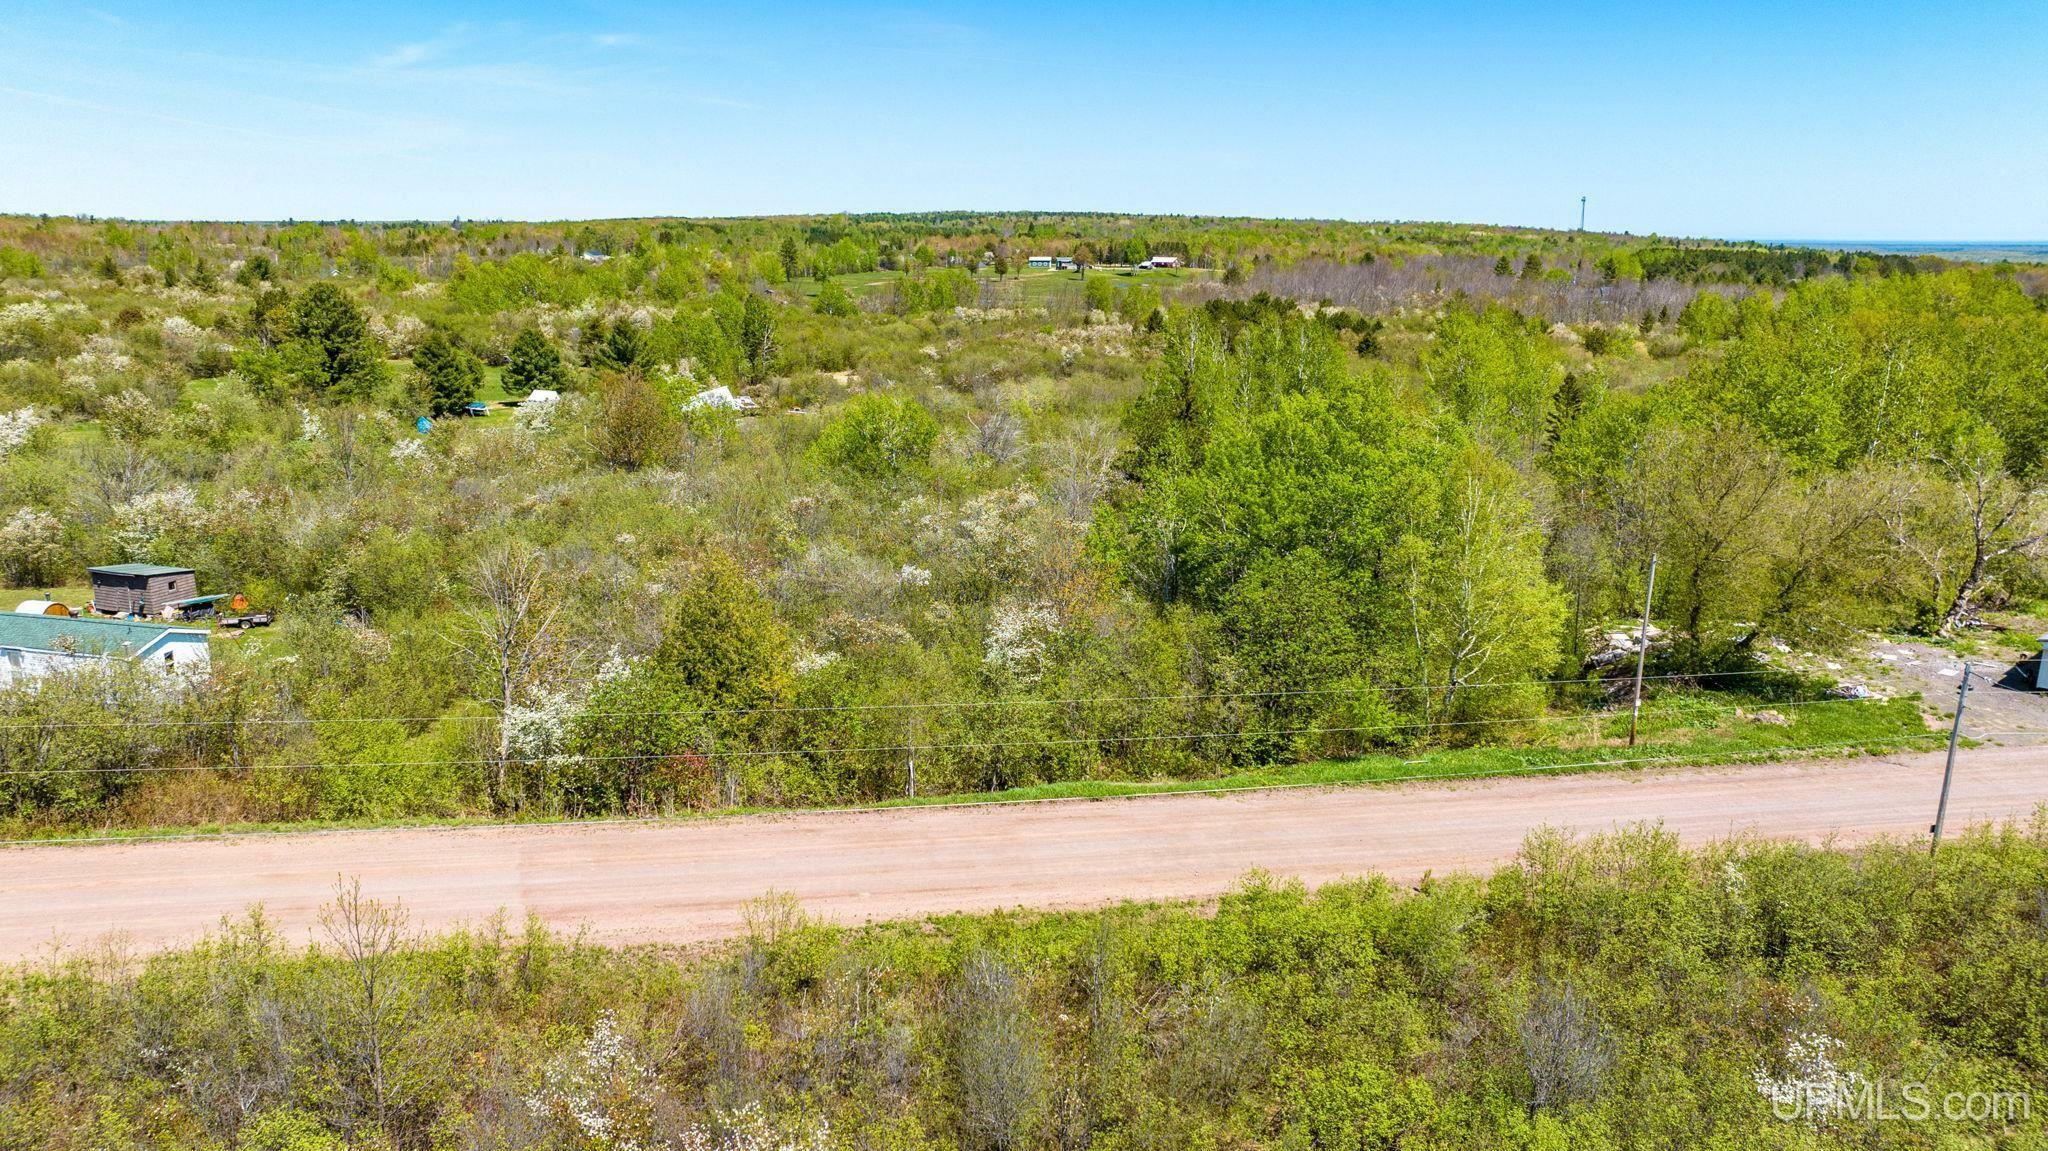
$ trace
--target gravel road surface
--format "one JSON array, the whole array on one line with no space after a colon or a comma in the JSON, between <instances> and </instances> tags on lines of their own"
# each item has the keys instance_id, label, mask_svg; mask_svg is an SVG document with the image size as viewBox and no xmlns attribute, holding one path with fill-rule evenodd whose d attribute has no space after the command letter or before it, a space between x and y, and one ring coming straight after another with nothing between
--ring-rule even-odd
<instances>
[{"instance_id":1,"label":"gravel road surface","mask_svg":"<svg viewBox=\"0 0 2048 1151\"><path fill-rule=\"evenodd\" d=\"M1611 772L1444 783L654 822L344 832L0 848L0 962L113 943L137 952L185 944L259 903L290 940L310 939L317 911L342 876L360 880L367 895L401 902L423 930L480 920L502 909L516 924L529 914L603 942L699 943L734 932L742 904L772 889L795 894L812 913L846 923L1014 907L1071 908L1129 899L1201 899L1226 891L1254 868L1315 883L1376 872L1406 883L1425 873L1484 869L1512 858L1527 832L1545 824L1584 833L1655 820L1694 843L1740 834L1850 844L1878 836L1924 836L1934 812L1942 772L1939 754L1662 772ZM1948 826L2030 817L2048 798L2048 747L1985 747L1962 752Z\"/></svg>"}]
</instances>

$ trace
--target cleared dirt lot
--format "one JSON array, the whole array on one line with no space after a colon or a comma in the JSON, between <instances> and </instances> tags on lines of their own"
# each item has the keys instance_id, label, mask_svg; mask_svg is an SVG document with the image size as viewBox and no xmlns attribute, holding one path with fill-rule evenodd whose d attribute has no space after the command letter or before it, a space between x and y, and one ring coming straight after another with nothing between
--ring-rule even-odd
<instances>
[{"instance_id":1,"label":"cleared dirt lot","mask_svg":"<svg viewBox=\"0 0 2048 1151\"><path fill-rule=\"evenodd\" d=\"M339 877L359 878L367 894L402 901L419 927L438 928L503 911L518 921L527 915L610 942L699 943L734 931L742 904L772 889L794 893L812 912L847 923L1012 907L1079 907L1126 899L1205 898L1227 890L1254 868L1315 883L1373 872L1410 882L1426 872L1484 868L1512 857L1528 831L1544 824L1588 833L1654 820L1694 842L1745 834L1812 841L1923 835L1932 818L1941 779L1940 755L1917 755L1678 772L1608 773L1439 784L665 822L333 833L145 843L24 847L0 850L0 961L114 941L141 952L187 942L259 902L290 939L306 938ZM2048 798L2048 748L2009 747L1966 750L1959 767L1949 826L2028 817Z\"/></svg>"}]
</instances>

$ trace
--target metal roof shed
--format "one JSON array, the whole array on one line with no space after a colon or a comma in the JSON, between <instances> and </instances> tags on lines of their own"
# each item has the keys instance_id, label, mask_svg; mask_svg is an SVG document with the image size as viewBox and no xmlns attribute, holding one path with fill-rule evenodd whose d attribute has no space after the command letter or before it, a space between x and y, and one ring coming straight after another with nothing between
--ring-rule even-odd
<instances>
[{"instance_id":1,"label":"metal roof shed","mask_svg":"<svg viewBox=\"0 0 2048 1151\"><path fill-rule=\"evenodd\" d=\"M151 564L129 563L88 568L93 594L93 609L103 614L155 616L173 601L194 596L197 590L196 577L193 569Z\"/></svg>"}]
</instances>

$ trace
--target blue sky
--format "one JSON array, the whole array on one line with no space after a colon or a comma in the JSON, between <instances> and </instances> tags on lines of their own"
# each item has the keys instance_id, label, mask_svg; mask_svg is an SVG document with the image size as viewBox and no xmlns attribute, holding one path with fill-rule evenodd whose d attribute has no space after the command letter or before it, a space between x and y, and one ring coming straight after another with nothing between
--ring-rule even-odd
<instances>
[{"instance_id":1,"label":"blue sky","mask_svg":"<svg viewBox=\"0 0 2048 1151\"><path fill-rule=\"evenodd\" d=\"M1582 193L1592 228L1752 238L2048 239L2048 5L2030 0L1902 7L1752 2L1623 5L1066 3L901 6L556 4L68 5L0 0L0 209L165 218L543 218L938 209L1086 209L1571 225Z\"/></svg>"}]
</instances>

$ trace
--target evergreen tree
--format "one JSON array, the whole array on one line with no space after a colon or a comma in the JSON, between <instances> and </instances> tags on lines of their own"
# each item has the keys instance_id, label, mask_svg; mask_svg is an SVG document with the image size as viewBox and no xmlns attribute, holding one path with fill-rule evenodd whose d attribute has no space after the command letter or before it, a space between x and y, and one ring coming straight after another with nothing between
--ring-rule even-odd
<instances>
[{"instance_id":1,"label":"evergreen tree","mask_svg":"<svg viewBox=\"0 0 2048 1151\"><path fill-rule=\"evenodd\" d=\"M785 236L780 246L779 257L786 279L793 281L797 278L801 269L801 250L795 236Z\"/></svg>"},{"instance_id":2,"label":"evergreen tree","mask_svg":"<svg viewBox=\"0 0 2048 1151\"><path fill-rule=\"evenodd\" d=\"M523 396L537 389L559 390L567 381L567 372L559 350L535 328L529 327L522 330L512 343L502 377L506 392Z\"/></svg>"},{"instance_id":3,"label":"evergreen tree","mask_svg":"<svg viewBox=\"0 0 2048 1151\"><path fill-rule=\"evenodd\" d=\"M857 308L850 294L837 281L825 280L822 285L814 303L814 310L820 314L845 317L856 314Z\"/></svg>"},{"instance_id":4,"label":"evergreen tree","mask_svg":"<svg viewBox=\"0 0 2048 1151\"><path fill-rule=\"evenodd\" d=\"M414 353L415 394L422 407L435 416L445 416L457 412L474 399L482 384L483 368L479 360L446 332L437 328L431 332Z\"/></svg>"},{"instance_id":5,"label":"evergreen tree","mask_svg":"<svg viewBox=\"0 0 2048 1151\"><path fill-rule=\"evenodd\" d=\"M739 346L746 360L750 378L759 379L764 373L773 356L774 346L773 336L775 321L773 306L764 297L749 293L743 302L738 333Z\"/></svg>"},{"instance_id":6,"label":"evergreen tree","mask_svg":"<svg viewBox=\"0 0 2048 1151\"><path fill-rule=\"evenodd\" d=\"M596 321L584 336L584 361L593 368L624 373L636 370L641 364L645 351L642 335L637 325L624 318L608 325L602 320Z\"/></svg>"},{"instance_id":7,"label":"evergreen tree","mask_svg":"<svg viewBox=\"0 0 2048 1151\"><path fill-rule=\"evenodd\" d=\"M369 333L365 315L339 287L322 281L309 287L294 300L285 327L286 353L291 373L302 387L320 396L330 398L365 398L383 378L383 349Z\"/></svg>"},{"instance_id":8,"label":"evergreen tree","mask_svg":"<svg viewBox=\"0 0 2048 1151\"><path fill-rule=\"evenodd\" d=\"M1513 274L1514 269L1510 257L1504 254L1496 260L1493 271L1495 275L1504 277Z\"/></svg>"},{"instance_id":9,"label":"evergreen tree","mask_svg":"<svg viewBox=\"0 0 2048 1151\"><path fill-rule=\"evenodd\" d=\"M1542 275L1544 268L1541 256L1535 253L1530 253L1525 259L1522 265L1521 274L1522 279L1535 279Z\"/></svg>"},{"instance_id":10,"label":"evergreen tree","mask_svg":"<svg viewBox=\"0 0 2048 1151\"><path fill-rule=\"evenodd\" d=\"M1570 426L1584 413L1591 399L1589 388L1576 372L1567 372L1555 394L1546 422L1546 438L1551 445L1555 445Z\"/></svg>"}]
</instances>

